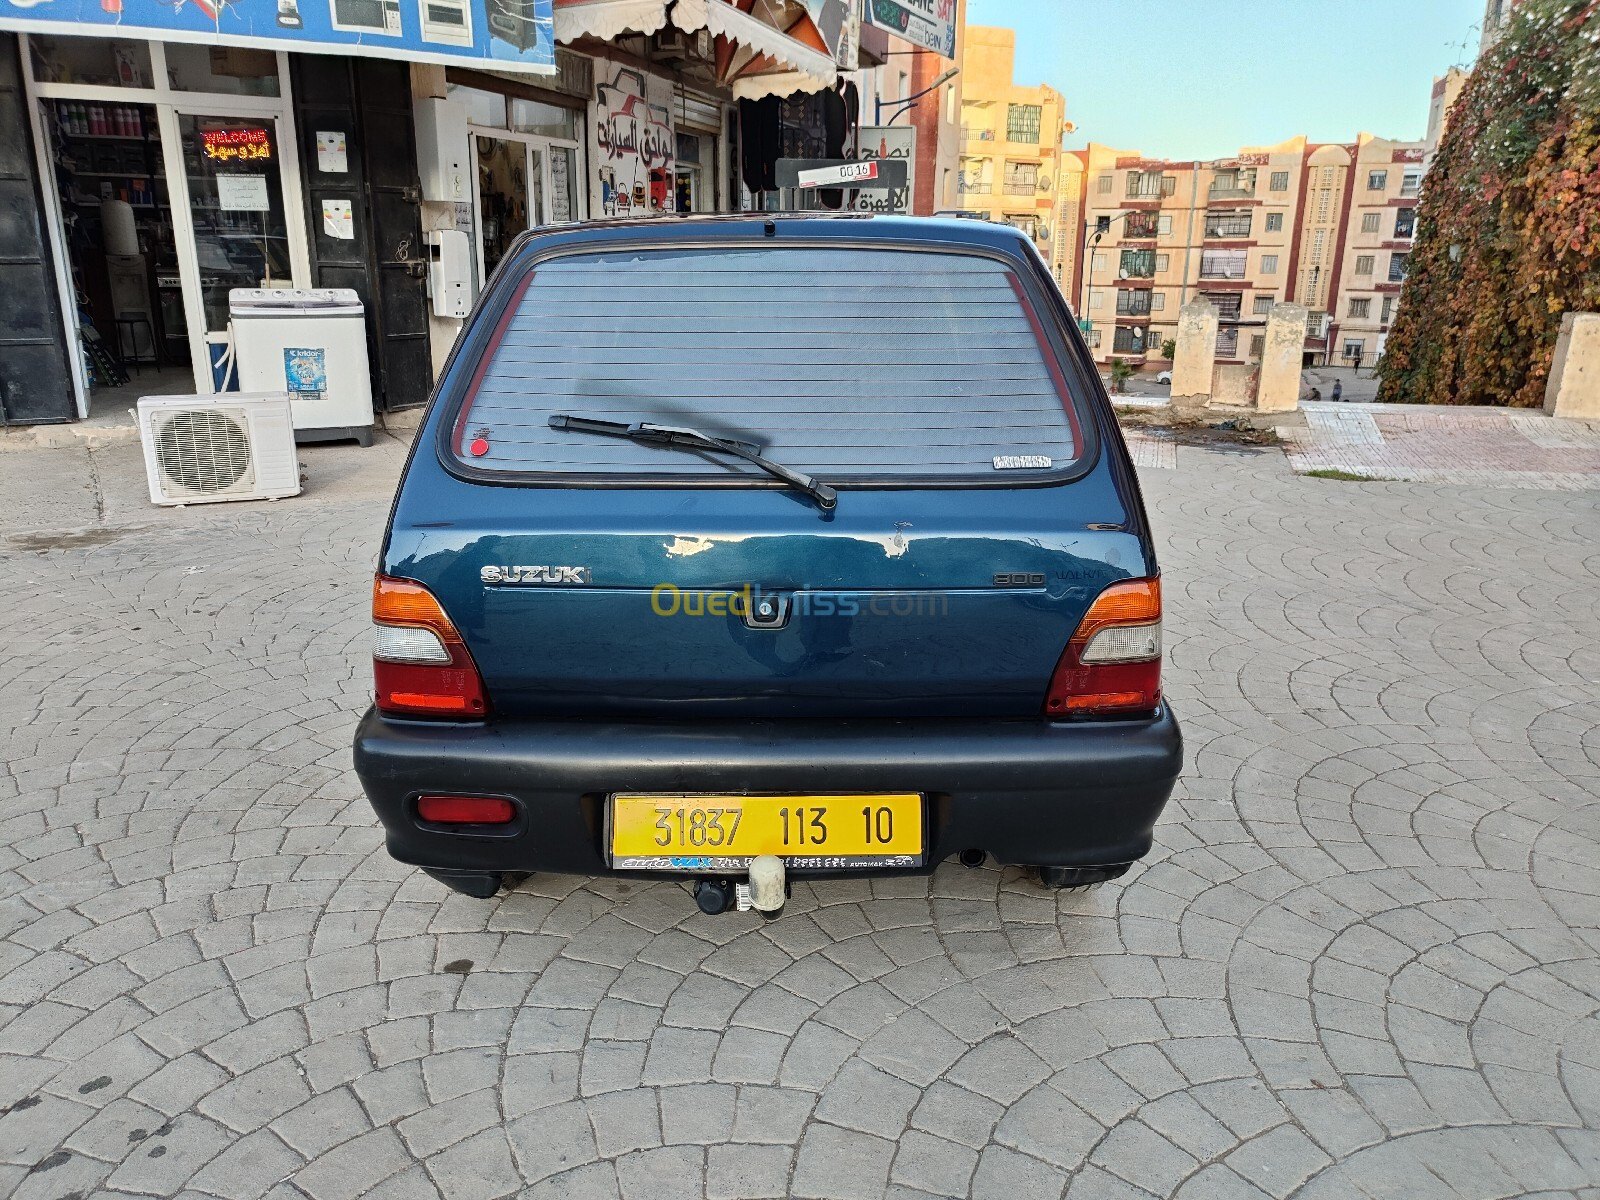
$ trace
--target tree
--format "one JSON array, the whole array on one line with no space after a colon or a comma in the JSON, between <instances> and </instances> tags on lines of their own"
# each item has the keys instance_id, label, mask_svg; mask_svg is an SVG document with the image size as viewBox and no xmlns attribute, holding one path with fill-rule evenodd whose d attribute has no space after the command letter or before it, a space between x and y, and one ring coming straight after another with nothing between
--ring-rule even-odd
<instances>
[{"instance_id":1,"label":"tree","mask_svg":"<svg viewBox=\"0 0 1600 1200\"><path fill-rule=\"evenodd\" d=\"M1176 351L1177 343L1175 338L1167 338L1162 342L1160 354L1162 358L1168 361L1174 360Z\"/></svg>"},{"instance_id":2,"label":"tree","mask_svg":"<svg viewBox=\"0 0 1600 1200\"><path fill-rule=\"evenodd\" d=\"M1125 388L1128 380L1134 372L1130 364L1125 359L1113 359L1110 369L1111 383L1111 390L1113 394L1121 393Z\"/></svg>"},{"instance_id":3,"label":"tree","mask_svg":"<svg viewBox=\"0 0 1600 1200\"><path fill-rule=\"evenodd\" d=\"M1424 183L1415 239L1396 320L1379 367L1379 401L1540 406L1563 313L1600 309L1600 0L1524 0L1497 45L1479 61L1450 114L1450 125Z\"/></svg>"}]
</instances>

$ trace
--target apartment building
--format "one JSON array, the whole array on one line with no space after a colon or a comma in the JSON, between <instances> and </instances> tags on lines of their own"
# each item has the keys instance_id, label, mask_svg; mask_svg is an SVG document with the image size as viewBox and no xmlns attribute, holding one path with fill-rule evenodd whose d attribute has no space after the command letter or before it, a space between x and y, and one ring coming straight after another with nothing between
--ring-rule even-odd
<instances>
[{"instance_id":1,"label":"apartment building","mask_svg":"<svg viewBox=\"0 0 1600 1200\"><path fill-rule=\"evenodd\" d=\"M1147 159L1134 152L1094 144L1072 154L1081 168L1083 224L1077 234L1083 245L1069 295L1086 326L1084 331L1098 359L1125 358L1138 364L1162 358L1162 344L1176 336L1179 308L1193 299L1208 299L1220 313L1218 360L1239 362L1259 353L1267 314L1277 300L1287 298L1303 173L1305 139L1297 138L1277 146L1243 149L1236 157L1210 162Z\"/></svg>"},{"instance_id":2,"label":"apartment building","mask_svg":"<svg viewBox=\"0 0 1600 1200\"><path fill-rule=\"evenodd\" d=\"M957 208L1025 229L1055 270L1062 268L1059 197L1064 196L1061 146L1064 133L1070 130L1062 95L1047 86L1024 87L1012 83L1016 32L1006 28L967 26L963 50L961 108L961 153Z\"/></svg>"},{"instance_id":3,"label":"apartment building","mask_svg":"<svg viewBox=\"0 0 1600 1200\"><path fill-rule=\"evenodd\" d=\"M1362 137L1354 156L1354 175L1338 274L1336 307L1332 309L1326 351L1345 365L1370 365L1381 352L1397 306L1415 234L1426 144Z\"/></svg>"},{"instance_id":4,"label":"apartment building","mask_svg":"<svg viewBox=\"0 0 1600 1200\"><path fill-rule=\"evenodd\" d=\"M1098 361L1122 358L1138 366L1164 360L1164 344L1175 337L1179 308L1194 299L1208 300L1219 312L1218 362L1260 361L1267 317L1278 301L1294 300L1310 310L1305 359L1308 365L1343 360L1347 348L1369 366L1381 349L1405 271L1420 184L1423 143L1398 143L1364 134L1350 145L1315 145L1300 136L1274 146L1244 148L1231 158L1207 162L1145 159L1136 153L1097 145L1069 154L1082 171L1080 254L1069 294Z\"/></svg>"}]
</instances>

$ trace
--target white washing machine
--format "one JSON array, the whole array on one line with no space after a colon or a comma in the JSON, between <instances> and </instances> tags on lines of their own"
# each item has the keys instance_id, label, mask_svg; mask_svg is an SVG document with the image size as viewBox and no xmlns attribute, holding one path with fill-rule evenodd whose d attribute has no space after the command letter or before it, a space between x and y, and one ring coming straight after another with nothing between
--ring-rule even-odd
<instances>
[{"instance_id":1,"label":"white washing machine","mask_svg":"<svg viewBox=\"0 0 1600 1200\"><path fill-rule=\"evenodd\" d=\"M289 392L297 443L354 439L364 446L372 443L374 416L363 304L352 289L236 289L230 290L230 315L238 385L243 392Z\"/></svg>"}]
</instances>

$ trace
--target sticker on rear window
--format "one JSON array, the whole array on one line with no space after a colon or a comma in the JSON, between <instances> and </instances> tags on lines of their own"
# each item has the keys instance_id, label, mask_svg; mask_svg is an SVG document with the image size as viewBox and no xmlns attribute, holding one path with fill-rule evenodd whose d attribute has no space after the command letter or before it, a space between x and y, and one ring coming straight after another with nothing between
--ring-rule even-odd
<instances>
[{"instance_id":1,"label":"sticker on rear window","mask_svg":"<svg viewBox=\"0 0 1600 1200\"><path fill-rule=\"evenodd\" d=\"M996 455L992 460L994 469L1000 470L1019 469L1050 469L1053 465L1053 457L1038 455Z\"/></svg>"}]
</instances>

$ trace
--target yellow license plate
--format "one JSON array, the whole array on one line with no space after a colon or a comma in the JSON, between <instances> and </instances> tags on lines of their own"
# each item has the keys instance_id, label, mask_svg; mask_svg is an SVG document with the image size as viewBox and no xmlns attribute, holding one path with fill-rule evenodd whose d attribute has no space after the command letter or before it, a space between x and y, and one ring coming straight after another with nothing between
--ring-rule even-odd
<instances>
[{"instance_id":1,"label":"yellow license plate","mask_svg":"<svg viewBox=\"0 0 1600 1200\"><path fill-rule=\"evenodd\" d=\"M784 858L791 867L825 869L919 866L923 855L923 802L920 794L760 796L689 794L618 794L611 797L610 830L613 869L696 870L747 868L750 859L766 853Z\"/></svg>"}]
</instances>

